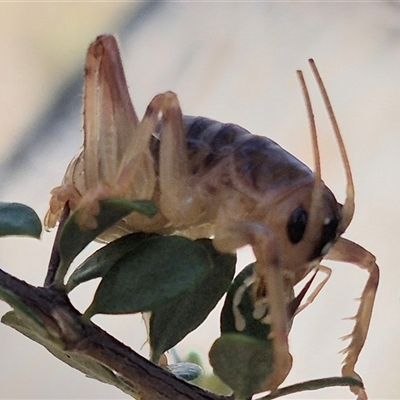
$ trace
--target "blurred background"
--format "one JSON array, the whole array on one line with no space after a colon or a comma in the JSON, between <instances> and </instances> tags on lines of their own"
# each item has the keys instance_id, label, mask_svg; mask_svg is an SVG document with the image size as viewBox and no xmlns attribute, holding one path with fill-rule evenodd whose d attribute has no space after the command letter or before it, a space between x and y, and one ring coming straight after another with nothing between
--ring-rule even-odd
<instances>
[{"instance_id":1,"label":"blurred background","mask_svg":"<svg viewBox=\"0 0 400 400\"><path fill-rule=\"evenodd\" d=\"M381 269L381 279L369 335L357 368L372 399L400 399L399 375L400 371L400 269L396 266L399 256L400 195L398 161L400 153L400 5L392 2L361 3L301 2L226 2L222 3L174 2L97 3L87 2L47 3L0 3L0 200L27 203L43 217L47 209L50 190L59 184L69 161L82 143L82 93L84 60L87 47L99 34L112 33L118 35L131 95L138 114L142 115L147 104L155 94L167 90L177 91L184 114L200 115L241 125L254 133L268 136L312 167L312 155L305 108L295 73L296 69L304 69L314 103L323 161L323 177L341 202L344 198L345 180L336 145L319 95L308 68L307 58L314 57L328 89L347 146L356 185L356 215L345 236L367 248L376 255ZM329 263L333 270L332 278L313 305L297 317L289 338L295 365L285 384L322 377L339 375L343 356L337 353L346 345L338 338L352 331L352 322L341 319L354 315L367 274L350 265ZM61 398L127 398L122 392L93 380L61 363L41 347L6 326L0 325L0 398ZM0 267L35 286L43 283L54 233L44 233L41 242L25 238L8 238L0 240ZM144 327L138 316L96 316L95 322L135 349L146 355ZM177 347L181 357L195 349L207 361L207 351L218 336L218 317L216 313ZM306 399L351 399L355 397L345 388L334 388L290 397ZM89 304L95 286L89 284L73 292L73 303L82 311ZM246 249L240 253L240 265L244 266L252 260L251 250ZM8 310L6 303L0 303L0 315Z\"/></svg>"}]
</instances>

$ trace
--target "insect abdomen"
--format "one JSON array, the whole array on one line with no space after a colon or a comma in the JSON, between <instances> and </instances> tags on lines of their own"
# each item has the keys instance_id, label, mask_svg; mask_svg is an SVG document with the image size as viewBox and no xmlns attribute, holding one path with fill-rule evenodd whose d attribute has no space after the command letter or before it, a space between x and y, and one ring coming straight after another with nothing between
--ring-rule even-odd
<instances>
[{"instance_id":1,"label":"insect abdomen","mask_svg":"<svg viewBox=\"0 0 400 400\"><path fill-rule=\"evenodd\" d=\"M235 179L239 179L252 188L260 192L264 192L272 188L289 185L303 178L310 178L313 174L311 170L299 160L285 150L272 140L266 137L254 135L245 129L235 124L225 124L208 118L185 116L184 121L187 134L188 151L192 174L199 174L207 172L221 164L224 159L231 156L234 170L230 173L235 175Z\"/></svg>"}]
</instances>

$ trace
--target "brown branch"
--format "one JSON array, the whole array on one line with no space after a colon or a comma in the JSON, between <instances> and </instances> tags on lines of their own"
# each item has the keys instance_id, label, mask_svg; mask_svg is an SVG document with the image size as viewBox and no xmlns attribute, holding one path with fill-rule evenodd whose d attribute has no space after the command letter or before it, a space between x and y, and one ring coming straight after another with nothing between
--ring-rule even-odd
<instances>
[{"instance_id":1,"label":"brown branch","mask_svg":"<svg viewBox=\"0 0 400 400\"><path fill-rule=\"evenodd\" d=\"M59 223L50 258L49 263L48 269L44 284L44 287L49 287L53 285L60 261L59 244L61 233L65 223L69 217L70 211L69 203L67 202L64 207Z\"/></svg>"},{"instance_id":2,"label":"brown branch","mask_svg":"<svg viewBox=\"0 0 400 400\"><path fill-rule=\"evenodd\" d=\"M5 289L26 306L43 322L47 330L60 341L66 354L74 354L88 357L100 363L112 371L138 395L141 400L227 400L228 398L210 393L179 379L170 373L147 360L91 322L83 321L79 312L74 308L65 294L51 288L34 287L0 270L0 288Z\"/></svg>"}]
</instances>

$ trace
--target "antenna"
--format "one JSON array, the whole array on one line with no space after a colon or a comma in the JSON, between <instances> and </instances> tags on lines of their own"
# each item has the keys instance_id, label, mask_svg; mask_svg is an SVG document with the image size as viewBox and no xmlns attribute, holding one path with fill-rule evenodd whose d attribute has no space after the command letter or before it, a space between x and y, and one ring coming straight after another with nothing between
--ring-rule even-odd
<instances>
[{"instance_id":1,"label":"antenna","mask_svg":"<svg viewBox=\"0 0 400 400\"><path fill-rule=\"evenodd\" d=\"M355 194L354 189L354 185L349 161L342 136L336 119L333 110L329 97L318 70L313 59L309 59L309 63L317 83L332 125L338 144L346 175L347 182L346 193L346 197L342 211L342 232L344 232L349 225L353 217L355 205L354 200Z\"/></svg>"},{"instance_id":2,"label":"antenna","mask_svg":"<svg viewBox=\"0 0 400 400\"><path fill-rule=\"evenodd\" d=\"M322 184L321 171L320 154L319 150L317 133L314 114L313 111L310 97L302 71L297 71L297 73L300 83L305 102L310 129L314 157L315 169L315 180L312 195L309 219L311 227L317 219L319 212L319 207L321 203L322 197Z\"/></svg>"}]
</instances>

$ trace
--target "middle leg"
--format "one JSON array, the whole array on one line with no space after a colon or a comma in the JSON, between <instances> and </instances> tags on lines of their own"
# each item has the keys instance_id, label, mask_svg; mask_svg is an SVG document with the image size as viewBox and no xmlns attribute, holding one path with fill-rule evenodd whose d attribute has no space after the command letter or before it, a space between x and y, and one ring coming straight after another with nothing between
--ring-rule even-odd
<instances>
[{"instance_id":1,"label":"middle leg","mask_svg":"<svg viewBox=\"0 0 400 400\"><path fill-rule=\"evenodd\" d=\"M316 273L321 272L325 273L326 275L325 277L316 287L306 299L305 303L300 305L295 312L294 315L298 314L310 305L315 299L328 281L332 273L331 269L327 267L322 265L318 265L316 269Z\"/></svg>"},{"instance_id":2,"label":"middle leg","mask_svg":"<svg viewBox=\"0 0 400 400\"><path fill-rule=\"evenodd\" d=\"M159 203L161 211L174 227L184 229L189 228L195 225L201 220L204 213L204 204L206 200L201 194L201 187L199 182L192 184L193 180L190 169L189 164L187 144L187 133L184 124L182 112L176 95L172 92L167 92L163 94L162 117L162 123L160 135L159 172L160 198Z\"/></svg>"}]
</instances>

